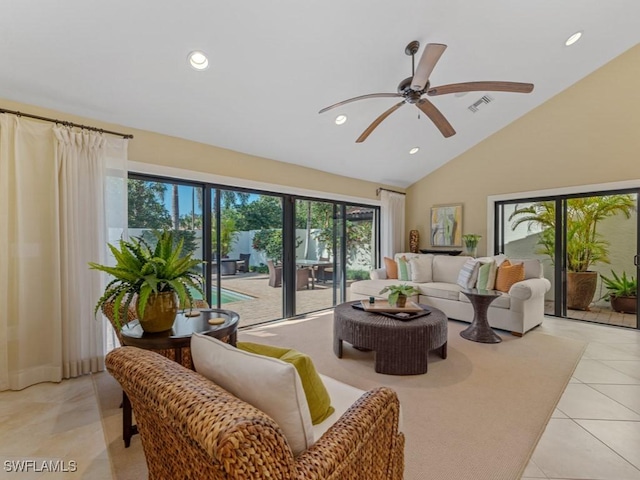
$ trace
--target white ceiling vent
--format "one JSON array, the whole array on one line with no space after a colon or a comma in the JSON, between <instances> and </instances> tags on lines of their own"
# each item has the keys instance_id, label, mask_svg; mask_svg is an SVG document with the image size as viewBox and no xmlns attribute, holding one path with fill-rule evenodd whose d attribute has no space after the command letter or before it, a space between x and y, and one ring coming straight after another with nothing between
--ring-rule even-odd
<instances>
[{"instance_id":1,"label":"white ceiling vent","mask_svg":"<svg viewBox=\"0 0 640 480\"><path fill-rule=\"evenodd\" d=\"M481 106L488 104L495 100L489 95L485 95L468 107L469 110L473 113L477 113L479 110Z\"/></svg>"}]
</instances>

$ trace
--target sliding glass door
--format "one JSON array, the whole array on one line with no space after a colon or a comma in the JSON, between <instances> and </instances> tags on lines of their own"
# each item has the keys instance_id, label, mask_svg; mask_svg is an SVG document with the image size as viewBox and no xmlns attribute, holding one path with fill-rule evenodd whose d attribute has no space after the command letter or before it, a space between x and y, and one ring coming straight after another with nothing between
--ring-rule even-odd
<instances>
[{"instance_id":1,"label":"sliding glass door","mask_svg":"<svg viewBox=\"0 0 640 480\"><path fill-rule=\"evenodd\" d=\"M224 186L131 174L129 181L129 235L152 240L153 230L173 229L203 262L205 300L213 307L229 309L241 314L241 327L326 309L346 300L348 287L352 281L368 277L369 270L377 265L379 208L365 205L349 205L341 202L250 190L229 188Z\"/></svg>"},{"instance_id":2,"label":"sliding glass door","mask_svg":"<svg viewBox=\"0 0 640 480\"><path fill-rule=\"evenodd\" d=\"M240 316L242 327L284 317L282 261L283 257L283 200L281 196L226 189L212 189L212 233L211 237L212 253L212 304L237 312Z\"/></svg>"},{"instance_id":3,"label":"sliding glass door","mask_svg":"<svg viewBox=\"0 0 640 480\"><path fill-rule=\"evenodd\" d=\"M496 203L496 250L514 258L539 258L543 263L546 276L553 286L546 296L545 313L556 316L634 328L638 328L637 313L638 243L637 190L622 191L550 197ZM629 293L634 293L633 298L627 298Z\"/></svg>"}]
</instances>

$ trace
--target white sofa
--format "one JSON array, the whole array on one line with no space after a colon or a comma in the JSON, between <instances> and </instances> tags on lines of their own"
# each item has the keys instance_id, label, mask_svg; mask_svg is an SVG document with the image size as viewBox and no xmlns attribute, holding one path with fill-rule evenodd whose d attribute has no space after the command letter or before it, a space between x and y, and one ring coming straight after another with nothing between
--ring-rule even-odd
<instances>
[{"instance_id":1,"label":"white sofa","mask_svg":"<svg viewBox=\"0 0 640 480\"><path fill-rule=\"evenodd\" d=\"M381 295L380 292L385 286L397 284L413 285L421 291L419 297L412 300L440 309L451 319L469 322L473 321L473 308L468 298L460 292L464 289L456 283L461 269L469 257L444 255L399 253L393 257L396 261L403 256L408 260L415 257L421 257L431 265L431 276L422 282L404 281L396 279L388 279L384 268L373 270L370 275L371 279L355 282L350 286L349 295L351 300L367 299L372 296L378 298L386 298L385 294ZM537 260L527 259L523 260L509 259L513 263L524 263L525 279L516 283L505 293L491 303L488 312L489 324L495 328L508 331L515 335L520 336L543 322L544 313L544 296L551 286L549 281L543 277L542 264Z\"/></svg>"}]
</instances>

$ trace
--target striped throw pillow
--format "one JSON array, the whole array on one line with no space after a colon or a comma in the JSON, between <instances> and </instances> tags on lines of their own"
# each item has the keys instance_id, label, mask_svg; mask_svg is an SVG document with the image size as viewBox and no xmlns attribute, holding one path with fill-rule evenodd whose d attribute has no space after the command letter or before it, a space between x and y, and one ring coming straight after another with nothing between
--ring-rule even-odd
<instances>
[{"instance_id":1,"label":"striped throw pillow","mask_svg":"<svg viewBox=\"0 0 640 480\"><path fill-rule=\"evenodd\" d=\"M478 269L480 264L477 260L473 258L469 258L464 264L461 269L458 276L457 284L464 288L473 288L476 282L478 274Z\"/></svg>"}]
</instances>

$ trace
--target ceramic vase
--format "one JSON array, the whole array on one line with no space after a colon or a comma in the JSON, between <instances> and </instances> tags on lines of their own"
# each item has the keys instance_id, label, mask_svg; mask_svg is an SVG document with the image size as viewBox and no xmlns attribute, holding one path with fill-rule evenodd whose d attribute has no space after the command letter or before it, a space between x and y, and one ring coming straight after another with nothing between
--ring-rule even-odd
<instances>
[{"instance_id":1,"label":"ceramic vase","mask_svg":"<svg viewBox=\"0 0 640 480\"><path fill-rule=\"evenodd\" d=\"M174 323L178 310L179 304L177 296L175 292L171 291L169 292L152 293L148 298L143 317L139 319L140 325L144 331L150 333L167 331L171 329Z\"/></svg>"},{"instance_id":2,"label":"ceramic vase","mask_svg":"<svg viewBox=\"0 0 640 480\"><path fill-rule=\"evenodd\" d=\"M419 253L419 231L417 230L411 230L410 233L409 238L409 242L410 252L413 253Z\"/></svg>"}]
</instances>

